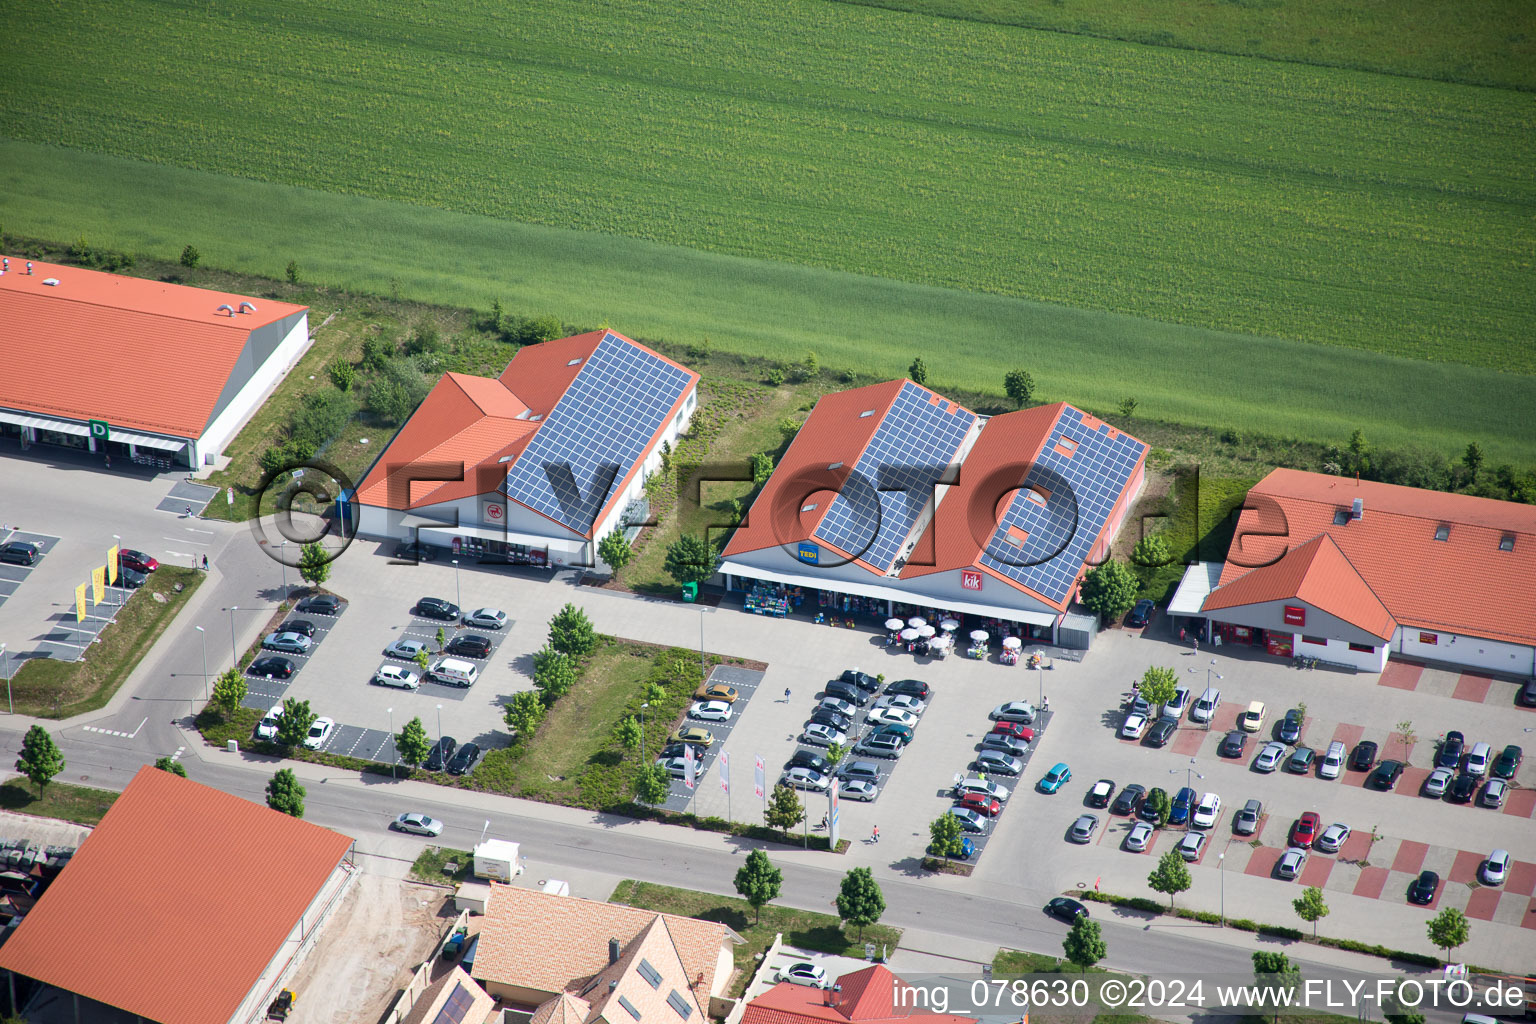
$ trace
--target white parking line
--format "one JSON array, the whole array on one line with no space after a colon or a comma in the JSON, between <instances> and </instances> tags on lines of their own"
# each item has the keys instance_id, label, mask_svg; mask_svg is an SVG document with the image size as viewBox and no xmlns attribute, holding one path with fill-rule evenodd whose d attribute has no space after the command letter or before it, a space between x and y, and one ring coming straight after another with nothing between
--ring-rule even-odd
<instances>
[{"instance_id":1,"label":"white parking line","mask_svg":"<svg viewBox=\"0 0 1536 1024\"><path fill-rule=\"evenodd\" d=\"M105 729L92 726L84 726L82 731L90 731L108 735L129 738L135 738L137 734L142 728L147 721L147 716L132 733L126 733L119 730ZM178 749L172 760L180 756L181 752L185 750L185 746Z\"/></svg>"}]
</instances>

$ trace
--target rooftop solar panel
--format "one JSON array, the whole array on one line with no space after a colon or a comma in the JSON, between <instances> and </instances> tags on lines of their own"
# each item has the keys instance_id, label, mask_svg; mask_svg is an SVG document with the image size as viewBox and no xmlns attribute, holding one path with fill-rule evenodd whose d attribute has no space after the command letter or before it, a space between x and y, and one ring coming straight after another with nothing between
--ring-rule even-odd
<instances>
[{"instance_id":1,"label":"rooftop solar panel","mask_svg":"<svg viewBox=\"0 0 1536 1024\"><path fill-rule=\"evenodd\" d=\"M883 572L889 572L924 507L933 499L933 487L949 468L976 419L975 414L944 401L934 402L932 393L907 380L853 470L850 480L863 479L868 485L845 485L829 508L815 534L819 539L866 561Z\"/></svg>"},{"instance_id":2,"label":"rooftop solar panel","mask_svg":"<svg viewBox=\"0 0 1536 1024\"><path fill-rule=\"evenodd\" d=\"M465 988L463 983L459 982L442 1008L435 1019L433 1024L462 1024L467 1013L473 1007L474 1001L473 994Z\"/></svg>"},{"instance_id":3,"label":"rooftop solar panel","mask_svg":"<svg viewBox=\"0 0 1536 1024\"><path fill-rule=\"evenodd\" d=\"M1119 432L1111 439L1109 426L1089 427L1080 411L1067 406L980 556L979 562L1055 602L1064 601L1146 448L1143 442ZM1043 506L1028 496L1030 487L1050 492ZM1062 437L1076 444L1069 456L1057 449ZM1010 531L1015 538L1020 530L1028 536L1022 546L1008 542Z\"/></svg>"},{"instance_id":4,"label":"rooftop solar panel","mask_svg":"<svg viewBox=\"0 0 1536 1024\"><path fill-rule=\"evenodd\" d=\"M502 489L508 496L582 535L590 531L613 490L665 422L670 410L689 385L690 374L608 332L536 432L523 454L511 465Z\"/></svg>"}]
</instances>

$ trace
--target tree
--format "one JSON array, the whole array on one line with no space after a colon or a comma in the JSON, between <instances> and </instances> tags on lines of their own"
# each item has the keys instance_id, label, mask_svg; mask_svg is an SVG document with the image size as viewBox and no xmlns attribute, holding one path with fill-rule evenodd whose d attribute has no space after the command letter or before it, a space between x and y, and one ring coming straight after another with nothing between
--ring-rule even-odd
<instances>
[{"instance_id":1,"label":"tree","mask_svg":"<svg viewBox=\"0 0 1536 1024\"><path fill-rule=\"evenodd\" d=\"M819 359L814 351L807 352L799 367L799 376L802 381L815 379L819 372Z\"/></svg>"},{"instance_id":2,"label":"tree","mask_svg":"<svg viewBox=\"0 0 1536 1024\"><path fill-rule=\"evenodd\" d=\"M428 757L432 744L419 717L414 717L406 724L395 738L396 751L399 759L413 769L420 766Z\"/></svg>"},{"instance_id":3,"label":"tree","mask_svg":"<svg viewBox=\"0 0 1536 1024\"><path fill-rule=\"evenodd\" d=\"M447 640L446 633L444 627L438 627L434 638L440 654L445 647Z\"/></svg>"},{"instance_id":4,"label":"tree","mask_svg":"<svg viewBox=\"0 0 1536 1024\"><path fill-rule=\"evenodd\" d=\"M835 767L845 758L848 749L844 744L838 743L831 743L826 749L825 757L829 764Z\"/></svg>"},{"instance_id":5,"label":"tree","mask_svg":"<svg viewBox=\"0 0 1536 1024\"><path fill-rule=\"evenodd\" d=\"M153 763L156 769L177 775L183 778L187 778L187 773L185 767L178 761L168 756L162 756Z\"/></svg>"},{"instance_id":6,"label":"tree","mask_svg":"<svg viewBox=\"0 0 1536 1024\"><path fill-rule=\"evenodd\" d=\"M200 254L198 250L195 246L189 244L184 247L180 257L180 264L184 267L191 269L196 268L200 260Z\"/></svg>"},{"instance_id":7,"label":"tree","mask_svg":"<svg viewBox=\"0 0 1536 1024\"><path fill-rule=\"evenodd\" d=\"M307 700L302 701L292 698L284 700L282 717L278 721L277 740L280 745L287 747L299 745L306 737L317 716L312 710Z\"/></svg>"},{"instance_id":8,"label":"tree","mask_svg":"<svg viewBox=\"0 0 1536 1024\"><path fill-rule=\"evenodd\" d=\"M1004 379L1005 393L1014 400L1018 409L1029 402L1034 392L1035 385L1031 375L1023 369L1015 369L1007 372Z\"/></svg>"},{"instance_id":9,"label":"tree","mask_svg":"<svg viewBox=\"0 0 1536 1024\"><path fill-rule=\"evenodd\" d=\"M349 392L356 382L357 374L354 366L343 359L339 359L332 362L329 367L328 373L333 384L337 389L343 392Z\"/></svg>"},{"instance_id":10,"label":"tree","mask_svg":"<svg viewBox=\"0 0 1536 1024\"><path fill-rule=\"evenodd\" d=\"M1140 685L1140 695L1150 704L1160 707L1173 699L1177 688L1177 680L1176 669L1167 667L1149 667L1144 673Z\"/></svg>"},{"instance_id":11,"label":"tree","mask_svg":"<svg viewBox=\"0 0 1536 1024\"><path fill-rule=\"evenodd\" d=\"M1303 920L1314 925L1314 939L1317 935L1317 923L1320 919L1329 915L1330 911L1324 899L1323 891L1316 887L1308 887L1303 891L1302 895L1293 901L1293 907L1298 916Z\"/></svg>"},{"instance_id":12,"label":"tree","mask_svg":"<svg viewBox=\"0 0 1536 1024\"><path fill-rule=\"evenodd\" d=\"M239 669L232 667L221 674L213 684L211 702L226 716L234 713L240 707L247 695L248 689L244 675Z\"/></svg>"},{"instance_id":13,"label":"tree","mask_svg":"<svg viewBox=\"0 0 1536 1024\"><path fill-rule=\"evenodd\" d=\"M858 937L861 941L864 927L877 922L886 908L882 892L869 867L851 869L844 877L836 903L839 916L844 922L854 925L859 929Z\"/></svg>"},{"instance_id":14,"label":"tree","mask_svg":"<svg viewBox=\"0 0 1536 1024\"><path fill-rule=\"evenodd\" d=\"M913 382L926 387L928 380L928 369L924 360L919 356L914 359L908 370L908 376Z\"/></svg>"},{"instance_id":15,"label":"tree","mask_svg":"<svg viewBox=\"0 0 1536 1024\"><path fill-rule=\"evenodd\" d=\"M304 799L306 792L291 769L284 768L277 771L266 786L267 804L273 809L296 818L302 818L304 814Z\"/></svg>"},{"instance_id":16,"label":"tree","mask_svg":"<svg viewBox=\"0 0 1536 1024\"><path fill-rule=\"evenodd\" d=\"M428 670L430 663L430 657L424 645L418 652L415 660L419 667L424 673Z\"/></svg>"},{"instance_id":17,"label":"tree","mask_svg":"<svg viewBox=\"0 0 1536 1024\"><path fill-rule=\"evenodd\" d=\"M718 558L708 541L696 535L684 534L668 547L663 568L680 585L691 583L702 583L714 575L718 564Z\"/></svg>"},{"instance_id":18,"label":"tree","mask_svg":"<svg viewBox=\"0 0 1536 1024\"><path fill-rule=\"evenodd\" d=\"M1388 1024L1425 1024L1425 1015L1415 1006L1410 1005L1403 997L1401 982L1398 988L1382 1002L1383 1015Z\"/></svg>"},{"instance_id":19,"label":"tree","mask_svg":"<svg viewBox=\"0 0 1536 1024\"><path fill-rule=\"evenodd\" d=\"M737 893L755 909L756 922L760 922L761 907L780 896L782 880L782 871L773 866L764 851L755 849L750 852L744 864L735 875L734 883Z\"/></svg>"},{"instance_id":20,"label":"tree","mask_svg":"<svg viewBox=\"0 0 1536 1024\"><path fill-rule=\"evenodd\" d=\"M354 396L333 388L317 390L306 397L303 403L293 415L289 428L291 436L308 442L317 449L334 439L344 431L356 410Z\"/></svg>"},{"instance_id":21,"label":"tree","mask_svg":"<svg viewBox=\"0 0 1536 1024\"><path fill-rule=\"evenodd\" d=\"M1469 442L1461 460L1469 473L1469 483L1475 482L1484 461L1484 454L1478 442Z\"/></svg>"},{"instance_id":22,"label":"tree","mask_svg":"<svg viewBox=\"0 0 1536 1024\"><path fill-rule=\"evenodd\" d=\"M1121 415L1128 418L1132 416L1139 404L1136 398L1128 396L1120 401L1118 408Z\"/></svg>"},{"instance_id":23,"label":"tree","mask_svg":"<svg viewBox=\"0 0 1536 1024\"><path fill-rule=\"evenodd\" d=\"M291 284L297 284L299 280L299 269L296 261L290 260L285 269L286 280Z\"/></svg>"},{"instance_id":24,"label":"tree","mask_svg":"<svg viewBox=\"0 0 1536 1024\"><path fill-rule=\"evenodd\" d=\"M1063 946L1066 958L1084 971L1104 958L1107 953L1107 947L1102 936L1100 925L1085 915L1077 918L1068 934L1064 939Z\"/></svg>"},{"instance_id":25,"label":"tree","mask_svg":"<svg viewBox=\"0 0 1536 1024\"><path fill-rule=\"evenodd\" d=\"M599 556L611 569L616 580L623 568L632 560L633 550L621 529L615 529L600 540L598 547Z\"/></svg>"},{"instance_id":26,"label":"tree","mask_svg":"<svg viewBox=\"0 0 1536 1024\"><path fill-rule=\"evenodd\" d=\"M518 340L525 344L536 344L558 339L564 332L563 322L556 316L546 314L528 318L522 322Z\"/></svg>"},{"instance_id":27,"label":"tree","mask_svg":"<svg viewBox=\"0 0 1536 1024\"><path fill-rule=\"evenodd\" d=\"M951 857L959 855L963 850L962 829L958 819L953 815L946 812L930 822L930 853L944 857L947 864Z\"/></svg>"},{"instance_id":28,"label":"tree","mask_svg":"<svg viewBox=\"0 0 1536 1024\"><path fill-rule=\"evenodd\" d=\"M1170 909L1172 909L1175 895L1191 888L1191 876L1181 855L1175 850L1168 850L1148 877L1149 888L1170 896Z\"/></svg>"},{"instance_id":29,"label":"tree","mask_svg":"<svg viewBox=\"0 0 1536 1024\"><path fill-rule=\"evenodd\" d=\"M1360 475L1367 475L1371 465L1370 448L1361 430L1356 429L1352 434L1348 447L1349 456L1347 460L1346 467L1348 472Z\"/></svg>"},{"instance_id":30,"label":"tree","mask_svg":"<svg viewBox=\"0 0 1536 1024\"><path fill-rule=\"evenodd\" d=\"M331 557L320 544L316 542L302 546L298 571L301 577L313 587L319 587L329 579Z\"/></svg>"},{"instance_id":31,"label":"tree","mask_svg":"<svg viewBox=\"0 0 1536 1024\"><path fill-rule=\"evenodd\" d=\"M752 455L749 460L755 488L760 487L767 481L773 470L774 464L772 456L768 453L760 452Z\"/></svg>"},{"instance_id":32,"label":"tree","mask_svg":"<svg viewBox=\"0 0 1536 1024\"><path fill-rule=\"evenodd\" d=\"M658 806L666 801L670 792L670 777L664 766L652 763L641 767L636 773L634 793L637 800L647 805Z\"/></svg>"},{"instance_id":33,"label":"tree","mask_svg":"<svg viewBox=\"0 0 1536 1024\"><path fill-rule=\"evenodd\" d=\"M387 424L392 425L404 422L425 398L431 386L412 360L399 356L386 358L368 387L366 407Z\"/></svg>"},{"instance_id":34,"label":"tree","mask_svg":"<svg viewBox=\"0 0 1536 1024\"><path fill-rule=\"evenodd\" d=\"M1252 954L1252 961L1259 990L1259 1008L1268 1003L1274 1010L1274 1020L1278 1024L1281 1006L1289 1005L1291 1000L1279 994L1288 991L1293 992L1300 983L1300 968L1291 963L1285 953L1278 952L1259 951Z\"/></svg>"},{"instance_id":35,"label":"tree","mask_svg":"<svg viewBox=\"0 0 1536 1024\"><path fill-rule=\"evenodd\" d=\"M1129 610L1135 602L1139 587L1137 579L1128 566L1120 561L1111 559L1085 575L1081 588L1081 603L1091 611L1097 612L1105 622L1117 620Z\"/></svg>"},{"instance_id":36,"label":"tree","mask_svg":"<svg viewBox=\"0 0 1536 1024\"><path fill-rule=\"evenodd\" d=\"M1162 828L1166 826L1171 815L1171 800L1168 793L1160 787L1154 787L1147 795L1144 802L1151 807L1155 818L1155 823L1158 828Z\"/></svg>"},{"instance_id":37,"label":"tree","mask_svg":"<svg viewBox=\"0 0 1536 1024\"><path fill-rule=\"evenodd\" d=\"M1132 552L1131 560L1135 565L1148 568L1157 568L1170 564L1173 559L1166 540L1162 535L1149 535L1139 540Z\"/></svg>"},{"instance_id":38,"label":"tree","mask_svg":"<svg viewBox=\"0 0 1536 1024\"><path fill-rule=\"evenodd\" d=\"M550 620L549 647L574 659L585 657L594 650L598 642L597 634L583 610L568 603Z\"/></svg>"},{"instance_id":39,"label":"tree","mask_svg":"<svg viewBox=\"0 0 1536 1024\"><path fill-rule=\"evenodd\" d=\"M632 751L638 749L643 738L643 732L639 723L635 717L629 715L615 726L613 733L614 740L626 750Z\"/></svg>"},{"instance_id":40,"label":"tree","mask_svg":"<svg viewBox=\"0 0 1536 1024\"><path fill-rule=\"evenodd\" d=\"M25 775L36 785L41 797L48 782L66 767L66 762L50 734L41 725L32 725L25 735L20 755L14 768Z\"/></svg>"},{"instance_id":41,"label":"tree","mask_svg":"<svg viewBox=\"0 0 1536 1024\"><path fill-rule=\"evenodd\" d=\"M520 740L530 738L535 731L545 715L546 707L539 693L535 691L521 691L514 694L506 706L504 713L504 720L509 729L514 732Z\"/></svg>"},{"instance_id":42,"label":"tree","mask_svg":"<svg viewBox=\"0 0 1536 1024\"><path fill-rule=\"evenodd\" d=\"M493 302L487 325L492 331L505 340L507 329L507 315L500 299L496 298Z\"/></svg>"},{"instance_id":43,"label":"tree","mask_svg":"<svg viewBox=\"0 0 1536 1024\"><path fill-rule=\"evenodd\" d=\"M1427 934L1429 939L1436 947L1446 951L1445 959L1449 961L1451 951L1468 941L1471 933L1468 920L1462 911L1453 907L1446 907L1427 923Z\"/></svg>"},{"instance_id":44,"label":"tree","mask_svg":"<svg viewBox=\"0 0 1536 1024\"><path fill-rule=\"evenodd\" d=\"M540 691L544 705L550 706L574 686L576 679L575 668L568 656L547 645L534 654L534 687Z\"/></svg>"},{"instance_id":45,"label":"tree","mask_svg":"<svg viewBox=\"0 0 1536 1024\"><path fill-rule=\"evenodd\" d=\"M786 832L805 819L804 807L794 789L781 783L773 789L771 798L764 814L765 823L770 827Z\"/></svg>"},{"instance_id":46,"label":"tree","mask_svg":"<svg viewBox=\"0 0 1536 1024\"><path fill-rule=\"evenodd\" d=\"M1407 763L1413 746L1417 738L1413 730L1413 724L1411 720L1405 720L1398 723L1395 728L1404 749L1403 761Z\"/></svg>"}]
</instances>

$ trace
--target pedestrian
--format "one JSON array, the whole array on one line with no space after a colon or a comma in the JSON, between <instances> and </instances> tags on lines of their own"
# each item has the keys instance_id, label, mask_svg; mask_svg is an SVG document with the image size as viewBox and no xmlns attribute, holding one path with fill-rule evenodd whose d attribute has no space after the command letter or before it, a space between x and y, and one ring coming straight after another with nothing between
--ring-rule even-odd
<instances>
[{"instance_id":1,"label":"pedestrian","mask_svg":"<svg viewBox=\"0 0 1536 1024\"><path fill-rule=\"evenodd\" d=\"M184 512L184 516L190 518L192 511L190 505L186 505Z\"/></svg>"},{"instance_id":2,"label":"pedestrian","mask_svg":"<svg viewBox=\"0 0 1536 1024\"><path fill-rule=\"evenodd\" d=\"M1182 644L1186 639L1186 629L1181 627L1180 632L1180 640Z\"/></svg>"},{"instance_id":3,"label":"pedestrian","mask_svg":"<svg viewBox=\"0 0 1536 1024\"><path fill-rule=\"evenodd\" d=\"M111 461L110 454L105 455L105 467L107 470L111 470Z\"/></svg>"},{"instance_id":4,"label":"pedestrian","mask_svg":"<svg viewBox=\"0 0 1536 1024\"><path fill-rule=\"evenodd\" d=\"M878 825L874 825L872 833L872 842L877 844L879 841L879 830Z\"/></svg>"},{"instance_id":5,"label":"pedestrian","mask_svg":"<svg viewBox=\"0 0 1536 1024\"><path fill-rule=\"evenodd\" d=\"M784 699L786 703L789 703L791 699L791 692L790 688L786 687L784 694Z\"/></svg>"},{"instance_id":6,"label":"pedestrian","mask_svg":"<svg viewBox=\"0 0 1536 1024\"><path fill-rule=\"evenodd\" d=\"M1199 648L1199 643L1197 635L1196 637L1192 638L1193 648L1195 654L1198 654Z\"/></svg>"},{"instance_id":7,"label":"pedestrian","mask_svg":"<svg viewBox=\"0 0 1536 1024\"><path fill-rule=\"evenodd\" d=\"M207 558L206 554L202 556L202 570L207 571L209 567L208 556Z\"/></svg>"}]
</instances>

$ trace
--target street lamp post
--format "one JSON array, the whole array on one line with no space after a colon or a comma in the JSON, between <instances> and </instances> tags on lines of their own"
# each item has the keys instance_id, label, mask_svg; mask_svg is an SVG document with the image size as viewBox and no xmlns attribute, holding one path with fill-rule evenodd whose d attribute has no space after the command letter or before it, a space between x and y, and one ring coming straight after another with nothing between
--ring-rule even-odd
<instances>
[{"instance_id":1,"label":"street lamp post","mask_svg":"<svg viewBox=\"0 0 1536 1024\"><path fill-rule=\"evenodd\" d=\"M120 535L112 535L114 540L117 551L116 557L118 561L116 568L116 573L120 588L124 592L121 596L122 602L126 602L126 593L127 587L122 584L121 543L121 539Z\"/></svg>"},{"instance_id":2,"label":"street lamp post","mask_svg":"<svg viewBox=\"0 0 1536 1024\"><path fill-rule=\"evenodd\" d=\"M1224 927L1224 860L1227 852L1224 850L1218 859L1218 870L1220 878L1221 903L1220 920L1220 926Z\"/></svg>"},{"instance_id":3,"label":"street lamp post","mask_svg":"<svg viewBox=\"0 0 1536 1024\"><path fill-rule=\"evenodd\" d=\"M460 564L458 559L453 559L452 562L455 572L456 601L462 612L462 598L461 594L458 565Z\"/></svg>"},{"instance_id":4,"label":"street lamp post","mask_svg":"<svg viewBox=\"0 0 1536 1024\"><path fill-rule=\"evenodd\" d=\"M1207 668L1207 690L1211 689L1212 679L1219 680L1224 678L1222 675L1213 671L1217 661L1213 658ZM1207 718L1202 727L1207 731L1211 729L1211 724L1214 718L1214 708L1211 718ZM1195 673L1200 670L1195 667L1191 667L1186 670L1191 673Z\"/></svg>"},{"instance_id":5,"label":"street lamp post","mask_svg":"<svg viewBox=\"0 0 1536 1024\"><path fill-rule=\"evenodd\" d=\"M207 659L206 634L204 627L200 626L195 626L196 631L201 635L203 662L203 673L205 685L205 703L209 700Z\"/></svg>"},{"instance_id":6,"label":"street lamp post","mask_svg":"<svg viewBox=\"0 0 1536 1024\"><path fill-rule=\"evenodd\" d=\"M282 595L279 601L285 601L287 597L286 572L286 563L284 550L290 543L285 540L278 545L279 549L278 559L282 568Z\"/></svg>"},{"instance_id":7,"label":"street lamp post","mask_svg":"<svg viewBox=\"0 0 1536 1024\"><path fill-rule=\"evenodd\" d=\"M8 667L8 661L6 657L6 643L0 643L0 669L4 669L6 683L9 713L14 715L14 709L11 697L11 692L10 677Z\"/></svg>"},{"instance_id":8,"label":"street lamp post","mask_svg":"<svg viewBox=\"0 0 1536 1024\"><path fill-rule=\"evenodd\" d=\"M1195 759L1191 758L1189 764L1186 768L1186 788L1192 788L1192 779L1197 777L1203 780L1206 779L1204 775L1194 771L1196 763ZM1178 770L1177 768L1169 769L1170 774L1176 774Z\"/></svg>"},{"instance_id":9,"label":"street lamp post","mask_svg":"<svg viewBox=\"0 0 1536 1024\"><path fill-rule=\"evenodd\" d=\"M234 612L239 610L239 606L231 606L228 610L230 614L231 640L232 657L234 668L239 669L238 652L236 646Z\"/></svg>"},{"instance_id":10,"label":"street lamp post","mask_svg":"<svg viewBox=\"0 0 1536 1024\"><path fill-rule=\"evenodd\" d=\"M646 755L645 732L645 712L649 707L648 702L643 702L640 707L641 717L640 719L642 732L641 755L642 764Z\"/></svg>"},{"instance_id":11,"label":"street lamp post","mask_svg":"<svg viewBox=\"0 0 1536 1024\"><path fill-rule=\"evenodd\" d=\"M441 714L442 706L440 703L436 705L437 715L437 722L439 738L440 742L443 736L441 722Z\"/></svg>"}]
</instances>

